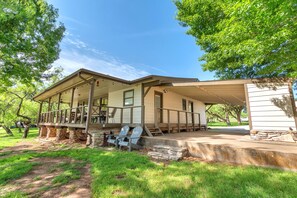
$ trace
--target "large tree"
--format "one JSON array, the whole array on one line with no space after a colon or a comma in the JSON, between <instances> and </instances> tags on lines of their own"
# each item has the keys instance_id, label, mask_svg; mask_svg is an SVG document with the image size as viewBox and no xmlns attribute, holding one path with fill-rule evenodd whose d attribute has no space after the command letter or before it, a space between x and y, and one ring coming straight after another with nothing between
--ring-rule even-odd
<instances>
[{"instance_id":1,"label":"large tree","mask_svg":"<svg viewBox=\"0 0 297 198\"><path fill-rule=\"evenodd\" d=\"M204 61L203 66L204 70L215 71L218 78L248 78L261 77L284 76L297 77L297 6L296 1L290 0L253 0L249 1L243 0L239 1L235 0L178 0L175 3L178 9L177 19L180 20L183 26L189 27L187 33L195 37L197 43L205 53L200 59Z\"/></svg>"},{"instance_id":2,"label":"large tree","mask_svg":"<svg viewBox=\"0 0 297 198\"><path fill-rule=\"evenodd\" d=\"M0 80L0 88L5 88L13 86L15 81L25 84L30 84L35 81L39 81L44 78L49 76L52 66L51 64L59 57L59 43L63 37L65 29L63 24L57 22L58 12L55 8L44 0L1 0L0 3Z\"/></svg>"}]
</instances>

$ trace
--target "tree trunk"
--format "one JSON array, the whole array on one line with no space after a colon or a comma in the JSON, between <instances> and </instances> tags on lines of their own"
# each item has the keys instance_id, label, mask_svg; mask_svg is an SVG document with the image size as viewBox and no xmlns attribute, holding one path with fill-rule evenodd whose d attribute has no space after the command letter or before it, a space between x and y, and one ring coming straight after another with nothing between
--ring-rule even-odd
<instances>
[{"instance_id":1,"label":"tree trunk","mask_svg":"<svg viewBox=\"0 0 297 198\"><path fill-rule=\"evenodd\" d=\"M18 127L18 132L21 133L22 133L22 130L20 125L18 123L20 122L15 122L15 125L17 129Z\"/></svg>"},{"instance_id":2,"label":"tree trunk","mask_svg":"<svg viewBox=\"0 0 297 198\"><path fill-rule=\"evenodd\" d=\"M9 127L8 127L4 125L2 125L3 129L5 130L8 135L13 136L14 136L12 132Z\"/></svg>"},{"instance_id":3,"label":"tree trunk","mask_svg":"<svg viewBox=\"0 0 297 198\"><path fill-rule=\"evenodd\" d=\"M242 123L241 122L241 112L236 112L236 117L239 127Z\"/></svg>"},{"instance_id":4,"label":"tree trunk","mask_svg":"<svg viewBox=\"0 0 297 198\"><path fill-rule=\"evenodd\" d=\"M27 138L29 132L30 126L30 124L24 124L24 131L22 139L23 138Z\"/></svg>"},{"instance_id":5,"label":"tree trunk","mask_svg":"<svg viewBox=\"0 0 297 198\"><path fill-rule=\"evenodd\" d=\"M228 126L231 126L231 123L229 117L229 113L227 111L225 114L226 119L225 117L225 121Z\"/></svg>"}]
</instances>

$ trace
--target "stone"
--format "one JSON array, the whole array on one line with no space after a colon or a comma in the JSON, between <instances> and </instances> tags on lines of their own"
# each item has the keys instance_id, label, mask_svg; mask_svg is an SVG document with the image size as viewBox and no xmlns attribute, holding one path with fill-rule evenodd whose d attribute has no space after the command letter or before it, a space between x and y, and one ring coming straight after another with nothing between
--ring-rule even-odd
<instances>
[{"instance_id":1,"label":"stone","mask_svg":"<svg viewBox=\"0 0 297 198\"><path fill-rule=\"evenodd\" d=\"M104 145L104 133L107 131L99 130L95 130L93 131L89 131L89 132L91 135L87 137L87 145L92 148L96 148L101 147Z\"/></svg>"},{"instance_id":2,"label":"stone","mask_svg":"<svg viewBox=\"0 0 297 198\"><path fill-rule=\"evenodd\" d=\"M56 137L56 128L54 127L47 127L47 134L46 138L55 137Z\"/></svg>"},{"instance_id":3,"label":"stone","mask_svg":"<svg viewBox=\"0 0 297 198\"><path fill-rule=\"evenodd\" d=\"M250 129L250 134L253 135L257 134L258 132L258 130L253 130L255 129L251 130Z\"/></svg>"},{"instance_id":4,"label":"stone","mask_svg":"<svg viewBox=\"0 0 297 198\"><path fill-rule=\"evenodd\" d=\"M65 128L57 128L56 131L56 141L58 141L66 139L66 137L67 129Z\"/></svg>"},{"instance_id":5,"label":"stone","mask_svg":"<svg viewBox=\"0 0 297 198\"><path fill-rule=\"evenodd\" d=\"M186 156L187 156L188 152L188 149L183 147L173 147L166 145L155 145L152 152L148 152L148 155L153 158L155 159L166 160L172 160L177 161L181 159Z\"/></svg>"},{"instance_id":6,"label":"stone","mask_svg":"<svg viewBox=\"0 0 297 198\"><path fill-rule=\"evenodd\" d=\"M282 135L278 137L273 137L272 140L274 141L278 141L291 142L295 142L291 134L285 134L287 135Z\"/></svg>"},{"instance_id":7,"label":"stone","mask_svg":"<svg viewBox=\"0 0 297 198\"><path fill-rule=\"evenodd\" d=\"M75 142L79 141L79 139L76 132L76 129L69 128L69 141L71 142Z\"/></svg>"},{"instance_id":8,"label":"stone","mask_svg":"<svg viewBox=\"0 0 297 198\"><path fill-rule=\"evenodd\" d=\"M47 137L47 127L45 126L40 126L39 129L39 136L40 138L45 137Z\"/></svg>"}]
</instances>

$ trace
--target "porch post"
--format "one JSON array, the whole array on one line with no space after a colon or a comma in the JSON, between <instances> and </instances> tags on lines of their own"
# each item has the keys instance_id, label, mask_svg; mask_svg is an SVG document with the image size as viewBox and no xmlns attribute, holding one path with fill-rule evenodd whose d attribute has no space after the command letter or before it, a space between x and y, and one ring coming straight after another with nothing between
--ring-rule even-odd
<instances>
[{"instance_id":1,"label":"porch post","mask_svg":"<svg viewBox=\"0 0 297 198\"><path fill-rule=\"evenodd\" d=\"M60 109L61 97L62 93L59 93L58 96L58 102L57 111L58 109L56 116L56 123L60 123L60 119L61 115Z\"/></svg>"},{"instance_id":2,"label":"porch post","mask_svg":"<svg viewBox=\"0 0 297 198\"><path fill-rule=\"evenodd\" d=\"M244 84L245 96L246 102L247 112L248 110L249 125L250 130L251 130L253 129L252 122L250 107L249 96L247 84Z\"/></svg>"},{"instance_id":3,"label":"porch post","mask_svg":"<svg viewBox=\"0 0 297 198\"><path fill-rule=\"evenodd\" d=\"M51 114L49 113L51 110L51 97L50 97L48 102L48 106L47 117L46 121L49 122L50 122L50 118Z\"/></svg>"},{"instance_id":4,"label":"porch post","mask_svg":"<svg viewBox=\"0 0 297 198\"><path fill-rule=\"evenodd\" d=\"M39 124L41 120L41 115L43 103L43 101L40 102L40 103L38 115L38 123L36 124Z\"/></svg>"},{"instance_id":5,"label":"porch post","mask_svg":"<svg viewBox=\"0 0 297 198\"><path fill-rule=\"evenodd\" d=\"M145 125L145 110L144 99L146 94L144 92L144 85L142 82L141 87L141 124L143 128Z\"/></svg>"},{"instance_id":6,"label":"porch post","mask_svg":"<svg viewBox=\"0 0 297 198\"><path fill-rule=\"evenodd\" d=\"M74 98L75 86L73 89L72 87L71 98L70 105L70 109L69 113L68 122L71 123L71 117L73 105L74 100L73 102Z\"/></svg>"},{"instance_id":7,"label":"porch post","mask_svg":"<svg viewBox=\"0 0 297 198\"><path fill-rule=\"evenodd\" d=\"M88 133L89 127L89 123L90 125L92 111L93 103L93 98L95 85L96 79L94 79L90 81L90 88L89 92L88 105L87 117L86 122L86 127L85 129L87 134L90 134Z\"/></svg>"}]
</instances>

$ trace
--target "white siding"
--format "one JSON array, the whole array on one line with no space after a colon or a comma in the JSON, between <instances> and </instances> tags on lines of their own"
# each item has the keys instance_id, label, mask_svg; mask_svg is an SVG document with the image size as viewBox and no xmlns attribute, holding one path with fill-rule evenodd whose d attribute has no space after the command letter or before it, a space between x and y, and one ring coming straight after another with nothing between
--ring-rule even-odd
<instances>
[{"instance_id":1,"label":"white siding","mask_svg":"<svg viewBox=\"0 0 297 198\"><path fill-rule=\"evenodd\" d=\"M136 86L132 86L129 88L112 92L109 92L108 97L108 106L115 107L123 107L123 95L124 91L130 90L134 90L134 105L132 106L141 106L141 85L134 85ZM133 123L141 123L141 108L135 108L133 111ZM130 113L131 109L129 108L127 108L123 110L123 122L126 123L130 123ZM119 110L117 110L113 119L108 120L111 122L120 123L120 119L121 111ZM112 111L112 110L113 109L109 110Z\"/></svg>"},{"instance_id":2,"label":"white siding","mask_svg":"<svg viewBox=\"0 0 297 198\"><path fill-rule=\"evenodd\" d=\"M249 99L250 113L251 120L252 124L252 129L261 130L288 130L290 126L295 130L295 123L292 111L292 107L288 85L289 84L284 84L280 86L276 86L275 89L270 88L263 86L258 86L254 84L247 84L247 90Z\"/></svg>"},{"instance_id":3,"label":"white siding","mask_svg":"<svg viewBox=\"0 0 297 198\"><path fill-rule=\"evenodd\" d=\"M165 108L177 110L182 110L182 99L186 99L187 101L192 101L194 104L194 112L200 113L200 116L201 124L206 124L205 105L205 104L199 101L178 94L170 91L163 93L163 89L159 87L152 87L146 96L144 101L145 103L145 122L148 123L154 123L154 95L155 91L162 92L163 94L163 108ZM177 114L174 110L170 114L170 119L172 123L177 123ZM181 112L180 117L180 122L182 123L186 123L185 114ZM163 111L163 122L167 124L167 111ZM198 115L195 115L195 120L196 124L198 121ZM190 114L188 122L191 123ZM188 103L187 104L188 107Z\"/></svg>"}]
</instances>

